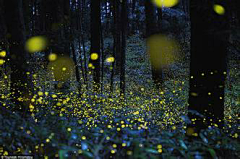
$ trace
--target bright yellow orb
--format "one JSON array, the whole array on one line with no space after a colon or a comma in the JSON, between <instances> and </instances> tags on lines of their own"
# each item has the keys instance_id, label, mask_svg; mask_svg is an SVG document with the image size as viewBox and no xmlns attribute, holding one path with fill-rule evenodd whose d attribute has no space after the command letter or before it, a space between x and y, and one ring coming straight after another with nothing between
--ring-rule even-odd
<instances>
[{"instance_id":1,"label":"bright yellow orb","mask_svg":"<svg viewBox=\"0 0 240 159\"><path fill-rule=\"evenodd\" d=\"M93 65L94 64L90 63L88 65L89 68L93 67Z\"/></svg>"},{"instance_id":2,"label":"bright yellow orb","mask_svg":"<svg viewBox=\"0 0 240 159\"><path fill-rule=\"evenodd\" d=\"M115 61L114 57L108 57L106 60L106 62L111 63Z\"/></svg>"},{"instance_id":3,"label":"bright yellow orb","mask_svg":"<svg viewBox=\"0 0 240 159\"><path fill-rule=\"evenodd\" d=\"M170 39L167 37L163 35L159 35L155 34L157 35L153 35L147 39L147 47L148 53L150 56L150 60L153 66L154 64L155 68L160 69L171 64L173 64L178 57L176 53L177 51L178 53L179 48L178 44L172 39Z\"/></svg>"},{"instance_id":4,"label":"bright yellow orb","mask_svg":"<svg viewBox=\"0 0 240 159\"><path fill-rule=\"evenodd\" d=\"M27 40L26 45L26 50L31 53L43 51L45 48L46 50L47 42L46 38L45 38L41 36L36 36L34 37L33 37Z\"/></svg>"},{"instance_id":5,"label":"bright yellow orb","mask_svg":"<svg viewBox=\"0 0 240 159\"><path fill-rule=\"evenodd\" d=\"M213 8L214 10L217 14L222 15L225 13L225 10L223 6L216 4L215 4Z\"/></svg>"},{"instance_id":6,"label":"bright yellow orb","mask_svg":"<svg viewBox=\"0 0 240 159\"><path fill-rule=\"evenodd\" d=\"M93 60L97 60L98 58L98 54L96 53L92 53L91 56L92 61Z\"/></svg>"},{"instance_id":7,"label":"bright yellow orb","mask_svg":"<svg viewBox=\"0 0 240 159\"><path fill-rule=\"evenodd\" d=\"M178 0L152 0L152 3L156 5L156 6L160 8L165 7L172 7L178 4Z\"/></svg>"},{"instance_id":8,"label":"bright yellow orb","mask_svg":"<svg viewBox=\"0 0 240 159\"><path fill-rule=\"evenodd\" d=\"M62 71L66 71L67 69L68 68L64 67L63 66Z\"/></svg>"},{"instance_id":9,"label":"bright yellow orb","mask_svg":"<svg viewBox=\"0 0 240 159\"><path fill-rule=\"evenodd\" d=\"M6 50L5 52L4 50L0 52L0 57L5 57L6 55Z\"/></svg>"},{"instance_id":10,"label":"bright yellow orb","mask_svg":"<svg viewBox=\"0 0 240 159\"><path fill-rule=\"evenodd\" d=\"M48 57L49 61L55 61L57 58L57 54L53 53L51 53L51 55L50 53Z\"/></svg>"},{"instance_id":11,"label":"bright yellow orb","mask_svg":"<svg viewBox=\"0 0 240 159\"><path fill-rule=\"evenodd\" d=\"M1 59L0 60L0 65L3 65L5 62L5 60Z\"/></svg>"},{"instance_id":12,"label":"bright yellow orb","mask_svg":"<svg viewBox=\"0 0 240 159\"><path fill-rule=\"evenodd\" d=\"M69 80L69 79L74 73L75 66L73 60L69 57L65 56L61 56L56 59L58 60L53 61L48 64L48 70L52 72L54 76L54 79L57 81L65 81ZM55 69L52 69L53 68Z\"/></svg>"}]
</instances>

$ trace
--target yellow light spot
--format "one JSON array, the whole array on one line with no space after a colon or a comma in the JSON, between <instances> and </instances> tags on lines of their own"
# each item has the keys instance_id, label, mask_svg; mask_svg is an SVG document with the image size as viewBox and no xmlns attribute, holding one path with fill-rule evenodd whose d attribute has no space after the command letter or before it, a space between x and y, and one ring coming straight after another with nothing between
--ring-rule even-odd
<instances>
[{"instance_id":1,"label":"yellow light spot","mask_svg":"<svg viewBox=\"0 0 240 159\"><path fill-rule=\"evenodd\" d=\"M93 65L94 64L90 63L88 65L89 68L93 67Z\"/></svg>"},{"instance_id":2,"label":"yellow light spot","mask_svg":"<svg viewBox=\"0 0 240 159\"><path fill-rule=\"evenodd\" d=\"M96 53L92 53L90 58L92 59L90 60L97 60L98 58L98 54Z\"/></svg>"},{"instance_id":3,"label":"yellow light spot","mask_svg":"<svg viewBox=\"0 0 240 159\"><path fill-rule=\"evenodd\" d=\"M108 57L106 60L106 62L111 63L115 61L114 57Z\"/></svg>"},{"instance_id":4,"label":"yellow light spot","mask_svg":"<svg viewBox=\"0 0 240 159\"><path fill-rule=\"evenodd\" d=\"M127 151L127 155L132 155L132 151Z\"/></svg>"},{"instance_id":5,"label":"yellow light spot","mask_svg":"<svg viewBox=\"0 0 240 159\"><path fill-rule=\"evenodd\" d=\"M162 149L158 149L158 152L161 153L162 153Z\"/></svg>"},{"instance_id":6,"label":"yellow light spot","mask_svg":"<svg viewBox=\"0 0 240 159\"><path fill-rule=\"evenodd\" d=\"M208 95L211 95L211 92L208 92Z\"/></svg>"},{"instance_id":7,"label":"yellow light spot","mask_svg":"<svg viewBox=\"0 0 240 159\"><path fill-rule=\"evenodd\" d=\"M41 36L36 36L34 37L33 37L27 40L26 45L26 50L31 53L42 51L46 48L47 44L47 42L46 38L45 38Z\"/></svg>"},{"instance_id":8,"label":"yellow light spot","mask_svg":"<svg viewBox=\"0 0 240 159\"><path fill-rule=\"evenodd\" d=\"M158 7L172 7L176 5L177 5L178 1L179 0L152 0L152 4L153 3Z\"/></svg>"},{"instance_id":9,"label":"yellow light spot","mask_svg":"<svg viewBox=\"0 0 240 159\"><path fill-rule=\"evenodd\" d=\"M126 143L122 143L122 146L125 147L126 145Z\"/></svg>"},{"instance_id":10,"label":"yellow light spot","mask_svg":"<svg viewBox=\"0 0 240 159\"><path fill-rule=\"evenodd\" d=\"M53 94L52 97L53 98L57 98L57 95Z\"/></svg>"},{"instance_id":11,"label":"yellow light spot","mask_svg":"<svg viewBox=\"0 0 240 159\"><path fill-rule=\"evenodd\" d=\"M153 65L158 69L160 69L173 63L178 58L176 54L176 52L180 49L175 41L170 39L165 36L161 35L153 35L147 39L147 47L148 53L150 56L150 60L152 64Z\"/></svg>"},{"instance_id":12,"label":"yellow light spot","mask_svg":"<svg viewBox=\"0 0 240 159\"><path fill-rule=\"evenodd\" d=\"M66 71L67 69L68 68L64 67L63 66L62 71Z\"/></svg>"},{"instance_id":13,"label":"yellow light spot","mask_svg":"<svg viewBox=\"0 0 240 159\"><path fill-rule=\"evenodd\" d=\"M115 150L111 150L111 153L114 154L115 152Z\"/></svg>"},{"instance_id":14,"label":"yellow light spot","mask_svg":"<svg viewBox=\"0 0 240 159\"><path fill-rule=\"evenodd\" d=\"M238 134L236 132L234 135L235 138L238 138Z\"/></svg>"},{"instance_id":15,"label":"yellow light spot","mask_svg":"<svg viewBox=\"0 0 240 159\"><path fill-rule=\"evenodd\" d=\"M58 57L57 60L53 61L50 62L48 66L48 69L53 73L55 81L65 81L69 79L74 73L74 70L75 66L73 60L69 57L64 56L62 57ZM64 70L68 70L69 71L64 71ZM53 68L55 69L50 69Z\"/></svg>"},{"instance_id":16,"label":"yellow light spot","mask_svg":"<svg viewBox=\"0 0 240 159\"><path fill-rule=\"evenodd\" d=\"M55 61L57 58L57 54L53 53L51 53L51 55L50 53L48 57L49 61Z\"/></svg>"},{"instance_id":17,"label":"yellow light spot","mask_svg":"<svg viewBox=\"0 0 240 159\"><path fill-rule=\"evenodd\" d=\"M6 51L1 51L0 53L0 57L5 57L6 55Z\"/></svg>"},{"instance_id":18,"label":"yellow light spot","mask_svg":"<svg viewBox=\"0 0 240 159\"><path fill-rule=\"evenodd\" d=\"M137 111L132 114L137 115L139 114L139 111Z\"/></svg>"},{"instance_id":19,"label":"yellow light spot","mask_svg":"<svg viewBox=\"0 0 240 159\"><path fill-rule=\"evenodd\" d=\"M106 140L110 140L110 137L108 136L107 135Z\"/></svg>"},{"instance_id":20,"label":"yellow light spot","mask_svg":"<svg viewBox=\"0 0 240 159\"><path fill-rule=\"evenodd\" d=\"M5 60L1 59L0 60L0 65L3 65L5 62Z\"/></svg>"},{"instance_id":21,"label":"yellow light spot","mask_svg":"<svg viewBox=\"0 0 240 159\"><path fill-rule=\"evenodd\" d=\"M217 14L222 15L226 12L225 11L224 7L218 4L215 4L213 7L214 10Z\"/></svg>"},{"instance_id":22,"label":"yellow light spot","mask_svg":"<svg viewBox=\"0 0 240 159\"><path fill-rule=\"evenodd\" d=\"M158 150L159 149L162 149L162 145L157 145Z\"/></svg>"},{"instance_id":23,"label":"yellow light spot","mask_svg":"<svg viewBox=\"0 0 240 159\"><path fill-rule=\"evenodd\" d=\"M196 97L197 95L198 97L198 94L194 92L191 92L191 95Z\"/></svg>"},{"instance_id":24,"label":"yellow light spot","mask_svg":"<svg viewBox=\"0 0 240 159\"><path fill-rule=\"evenodd\" d=\"M223 97L219 97L219 99L223 99Z\"/></svg>"},{"instance_id":25,"label":"yellow light spot","mask_svg":"<svg viewBox=\"0 0 240 159\"><path fill-rule=\"evenodd\" d=\"M84 136L82 136L82 140L86 140L86 137Z\"/></svg>"},{"instance_id":26,"label":"yellow light spot","mask_svg":"<svg viewBox=\"0 0 240 159\"><path fill-rule=\"evenodd\" d=\"M50 143L50 139L46 139L47 144L49 141Z\"/></svg>"},{"instance_id":27,"label":"yellow light spot","mask_svg":"<svg viewBox=\"0 0 240 159\"><path fill-rule=\"evenodd\" d=\"M200 74L203 76L204 76L204 73Z\"/></svg>"},{"instance_id":28,"label":"yellow light spot","mask_svg":"<svg viewBox=\"0 0 240 159\"><path fill-rule=\"evenodd\" d=\"M39 91L38 94L39 96L43 96L43 92Z\"/></svg>"},{"instance_id":29,"label":"yellow light spot","mask_svg":"<svg viewBox=\"0 0 240 159\"><path fill-rule=\"evenodd\" d=\"M122 128L117 128L117 131L120 131L121 129Z\"/></svg>"},{"instance_id":30,"label":"yellow light spot","mask_svg":"<svg viewBox=\"0 0 240 159\"><path fill-rule=\"evenodd\" d=\"M68 130L70 133L71 129L72 128L67 128L67 132Z\"/></svg>"},{"instance_id":31,"label":"yellow light spot","mask_svg":"<svg viewBox=\"0 0 240 159\"><path fill-rule=\"evenodd\" d=\"M114 149L115 148L118 146L115 144L112 145Z\"/></svg>"}]
</instances>

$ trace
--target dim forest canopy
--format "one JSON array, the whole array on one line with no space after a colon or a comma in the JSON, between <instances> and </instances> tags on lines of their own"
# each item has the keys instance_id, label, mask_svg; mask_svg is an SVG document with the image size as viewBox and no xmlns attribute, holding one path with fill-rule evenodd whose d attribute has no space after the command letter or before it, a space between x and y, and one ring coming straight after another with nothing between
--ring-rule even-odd
<instances>
[{"instance_id":1,"label":"dim forest canopy","mask_svg":"<svg viewBox=\"0 0 240 159\"><path fill-rule=\"evenodd\" d=\"M0 0L0 157L48 159L58 158L63 159L106 159L110 158L117 159L172 159L176 158L187 159L235 159L240 158L240 58L240 0L84 0Z\"/></svg>"}]
</instances>

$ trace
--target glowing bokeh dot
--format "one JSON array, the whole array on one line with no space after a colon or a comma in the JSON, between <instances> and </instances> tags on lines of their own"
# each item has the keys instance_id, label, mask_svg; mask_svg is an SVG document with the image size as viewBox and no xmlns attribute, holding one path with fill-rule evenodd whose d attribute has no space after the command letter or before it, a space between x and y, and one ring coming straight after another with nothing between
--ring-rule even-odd
<instances>
[{"instance_id":1,"label":"glowing bokeh dot","mask_svg":"<svg viewBox=\"0 0 240 159\"><path fill-rule=\"evenodd\" d=\"M172 7L178 4L178 0L152 0L152 3L156 5L158 7Z\"/></svg>"},{"instance_id":2,"label":"glowing bokeh dot","mask_svg":"<svg viewBox=\"0 0 240 159\"><path fill-rule=\"evenodd\" d=\"M106 62L111 63L115 61L114 57L108 57L106 60Z\"/></svg>"},{"instance_id":3,"label":"glowing bokeh dot","mask_svg":"<svg viewBox=\"0 0 240 159\"><path fill-rule=\"evenodd\" d=\"M89 68L93 67L92 63L89 63L88 66Z\"/></svg>"},{"instance_id":4,"label":"glowing bokeh dot","mask_svg":"<svg viewBox=\"0 0 240 159\"><path fill-rule=\"evenodd\" d=\"M96 53L92 53L90 58L93 60L97 60L98 58L98 54Z\"/></svg>"},{"instance_id":5,"label":"glowing bokeh dot","mask_svg":"<svg viewBox=\"0 0 240 159\"><path fill-rule=\"evenodd\" d=\"M214 10L217 14L222 15L225 13L225 10L223 6L216 4L215 4L213 8L214 8Z\"/></svg>"},{"instance_id":6,"label":"glowing bokeh dot","mask_svg":"<svg viewBox=\"0 0 240 159\"><path fill-rule=\"evenodd\" d=\"M55 61L57 58L57 54L53 53L51 53L48 57L49 61Z\"/></svg>"},{"instance_id":7,"label":"glowing bokeh dot","mask_svg":"<svg viewBox=\"0 0 240 159\"><path fill-rule=\"evenodd\" d=\"M155 34L157 35L153 35L147 39L147 47L148 53L150 56L150 60L153 66L158 69L169 65L175 62L176 59L179 58L175 53L178 52L179 48L178 44L172 39L170 39L167 37L163 35L159 35Z\"/></svg>"},{"instance_id":8,"label":"glowing bokeh dot","mask_svg":"<svg viewBox=\"0 0 240 159\"><path fill-rule=\"evenodd\" d=\"M3 65L5 62L5 60L1 59L0 60L0 65Z\"/></svg>"},{"instance_id":9,"label":"glowing bokeh dot","mask_svg":"<svg viewBox=\"0 0 240 159\"><path fill-rule=\"evenodd\" d=\"M6 51L1 51L0 53L0 57L5 57L6 55Z\"/></svg>"},{"instance_id":10,"label":"glowing bokeh dot","mask_svg":"<svg viewBox=\"0 0 240 159\"><path fill-rule=\"evenodd\" d=\"M58 57L57 60L53 61L49 63L48 68L51 72L52 70L53 76L54 74L54 79L57 81L65 81L69 79L72 75L74 71L74 64L73 60L69 57L68 57L62 56L64 57Z\"/></svg>"},{"instance_id":11,"label":"glowing bokeh dot","mask_svg":"<svg viewBox=\"0 0 240 159\"><path fill-rule=\"evenodd\" d=\"M46 47L47 46L47 42L46 38L45 38L41 36L34 36L36 37L31 37L31 38L27 40L26 45L26 50L31 53L43 51Z\"/></svg>"}]
</instances>

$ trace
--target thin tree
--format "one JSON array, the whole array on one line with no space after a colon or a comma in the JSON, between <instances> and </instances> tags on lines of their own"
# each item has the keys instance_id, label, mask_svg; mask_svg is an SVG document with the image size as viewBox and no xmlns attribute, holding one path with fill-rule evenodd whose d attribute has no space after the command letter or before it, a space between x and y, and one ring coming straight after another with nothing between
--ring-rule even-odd
<instances>
[{"instance_id":1,"label":"thin tree","mask_svg":"<svg viewBox=\"0 0 240 159\"><path fill-rule=\"evenodd\" d=\"M94 53L98 54L98 58L96 59L92 59L90 58L89 62L94 66L93 73L93 79L96 87L99 87L100 81L100 56L101 58L100 51L101 31L100 29L101 27L101 23L100 4L100 0L91 0L91 4L90 2L91 8L91 44L91 48L90 50L91 54Z\"/></svg>"},{"instance_id":2,"label":"thin tree","mask_svg":"<svg viewBox=\"0 0 240 159\"><path fill-rule=\"evenodd\" d=\"M155 14L156 14L155 7L152 3L151 1L147 0L145 2L145 8L146 24L146 37L149 38L149 37L157 32L157 24ZM162 69L158 68L153 65L151 65L152 73L152 79L155 84L159 89L162 84L163 82L162 72ZM150 56L150 61L155 60L151 58L151 54Z\"/></svg>"},{"instance_id":3,"label":"thin tree","mask_svg":"<svg viewBox=\"0 0 240 159\"><path fill-rule=\"evenodd\" d=\"M224 85L227 69L226 60L227 52L228 30L228 8L225 2L219 4L225 8L225 13L223 12L217 14L214 10L214 5L213 1L197 0L191 0L190 5L191 31L191 49L190 76L189 104L189 110L194 110L206 117L201 117L195 113L189 113L189 117L193 122L188 127L195 127L197 132L201 129L211 125L217 124L219 127L223 127L224 109Z\"/></svg>"},{"instance_id":4,"label":"thin tree","mask_svg":"<svg viewBox=\"0 0 240 159\"><path fill-rule=\"evenodd\" d=\"M122 1L121 4L121 59L120 80L120 94L124 96L125 90L125 62L126 54L125 56L126 44L126 31L127 23L126 25L127 17L127 7L126 3L127 3L126 1Z\"/></svg>"},{"instance_id":5,"label":"thin tree","mask_svg":"<svg viewBox=\"0 0 240 159\"><path fill-rule=\"evenodd\" d=\"M11 55L10 57L11 77L11 97L12 101L15 105L15 110L18 110L25 113L27 110L30 99L31 94L30 89L31 86L26 73L28 72L28 68L27 64L28 56L24 49L25 43L25 28L23 15L22 8L22 0L4 0L3 3L5 11L5 20L6 24L7 32L10 35L8 39L9 45L9 51Z\"/></svg>"}]
</instances>

